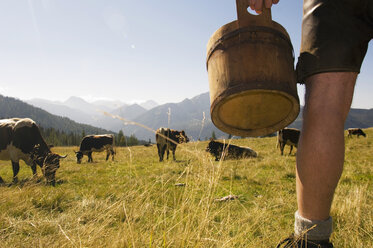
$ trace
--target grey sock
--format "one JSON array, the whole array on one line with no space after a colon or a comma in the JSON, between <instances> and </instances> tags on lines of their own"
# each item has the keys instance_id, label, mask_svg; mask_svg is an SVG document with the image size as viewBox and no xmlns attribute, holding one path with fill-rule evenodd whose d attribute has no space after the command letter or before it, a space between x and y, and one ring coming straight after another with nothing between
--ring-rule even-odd
<instances>
[{"instance_id":1,"label":"grey sock","mask_svg":"<svg viewBox=\"0 0 373 248\"><path fill-rule=\"evenodd\" d=\"M296 210L295 214L294 233L296 237L301 237L307 235L307 239L310 240L328 240L332 232L332 219L330 216L327 220L323 221L314 221L307 219L303 217Z\"/></svg>"}]
</instances>

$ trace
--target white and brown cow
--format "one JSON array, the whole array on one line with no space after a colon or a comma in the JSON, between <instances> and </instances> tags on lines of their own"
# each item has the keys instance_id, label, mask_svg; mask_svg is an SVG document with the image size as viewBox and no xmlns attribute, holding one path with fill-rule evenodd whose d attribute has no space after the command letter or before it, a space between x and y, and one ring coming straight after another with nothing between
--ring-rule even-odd
<instances>
[{"instance_id":1,"label":"white and brown cow","mask_svg":"<svg viewBox=\"0 0 373 248\"><path fill-rule=\"evenodd\" d=\"M362 129L358 128L350 128L346 131L348 131L348 137L352 137L350 136L355 135L358 137L361 135L362 136L366 137L366 135L363 131Z\"/></svg>"},{"instance_id":2,"label":"white and brown cow","mask_svg":"<svg viewBox=\"0 0 373 248\"><path fill-rule=\"evenodd\" d=\"M290 146L290 150L289 155L291 154L293 147L293 146L297 147L299 138L300 136L300 130L293 128L285 128L283 129L278 131L278 140L277 145L281 146L280 147L281 155L283 155L283 153L285 145L289 145Z\"/></svg>"},{"instance_id":3,"label":"white and brown cow","mask_svg":"<svg viewBox=\"0 0 373 248\"><path fill-rule=\"evenodd\" d=\"M159 161L163 161L163 159L165 151L167 151L167 160L169 156L169 150L171 150L173 155L173 160L176 160L175 155L177 144L189 142L189 138L185 134L184 130L180 131L174 130L167 128L159 128L156 132L156 140L159 158Z\"/></svg>"},{"instance_id":4,"label":"white and brown cow","mask_svg":"<svg viewBox=\"0 0 373 248\"><path fill-rule=\"evenodd\" d=\"M17 175L19 171L19 160L22 160L31 167L34 177L37 173L36 164L40 166L45 177L48 183L55 184L55 176L56 172L59 167L60 158L64 158L67 156L61 156L52 152L42 137L39 129L35 122L28 118L12 118L10 119L4 119L0 120L0 160L10 160L13 168L13 183L18 181ZM0 182L3 182L2 178L0 176Z\"/></svg>"},{"instance_id":5,"label":"white and brown cow","mask_svg":"<svg viewBox=\"0 0 373 248\"><path fill-rule=\"evenodd\" d=\"M77 163L80 164L84 155L88 156L88 162L93 162L92 156L92 152L100 152L106 150L107 156L106 154L106 159L107 161L110 155L112 156L112 160L114 160L114 155L115 153L113 148L114 146L114 136L111 134L104 134L102 135L88 135L84 137L83 138L81 142L80 147L78 152L74 152L76 153L77 161Z\"/></svg>"}]
</instances>

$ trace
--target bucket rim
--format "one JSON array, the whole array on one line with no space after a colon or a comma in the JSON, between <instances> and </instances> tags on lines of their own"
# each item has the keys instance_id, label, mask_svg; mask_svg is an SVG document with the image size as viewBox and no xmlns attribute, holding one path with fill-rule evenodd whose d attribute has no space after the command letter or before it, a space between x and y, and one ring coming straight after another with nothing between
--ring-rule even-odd
<instances>
[{"instance_id":1,"label":"bucket rim","mask_svg":"<svg viewBox=\"0 0 373 248\"><path fill-rule=\"evenodd\" d=\"M253 137L264 136L270 134L290 125L297 117L300 111L300 107L298 95L295 96L285 92L277 90L258 89L256 90L252 90L226 96L219 96L212 102L210 110L211 119L213 123L216 127L222 131L236 136L249 137ZM236 97L257 93L275 94L280 95L288 99L291 104L290 110L286 117L271 126L257 129L244 129L236 127L229 125L221 120L218 115L220 107L225 103L230 100Z\"/></svg>"}]
</instances>

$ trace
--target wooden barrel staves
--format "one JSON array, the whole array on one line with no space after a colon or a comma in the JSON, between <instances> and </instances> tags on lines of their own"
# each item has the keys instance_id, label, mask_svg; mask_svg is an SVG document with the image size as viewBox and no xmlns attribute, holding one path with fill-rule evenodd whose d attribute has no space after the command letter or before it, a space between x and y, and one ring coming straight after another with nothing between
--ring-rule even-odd
<instances>
[{"instance_id":1,"label":"wooden barrel staves","mask_svg":"<svg viewBox=\"0 0 373 248\"><path fill-rule=\"evenodd\" d=\"M294 67L294 54L289 35L281 25L271 20L271 9L264 9L261 15L253 15L248 12L249 0L236 0L238 20L234 21L223 26L214 33L207 44L207 68L209 81L211 110L211 117L215 126L226 133L239 136L263 136L274 132L287 126L295 120L299 113L299 100L296 85L296 77Z\"/></svg>"}]
</instances>

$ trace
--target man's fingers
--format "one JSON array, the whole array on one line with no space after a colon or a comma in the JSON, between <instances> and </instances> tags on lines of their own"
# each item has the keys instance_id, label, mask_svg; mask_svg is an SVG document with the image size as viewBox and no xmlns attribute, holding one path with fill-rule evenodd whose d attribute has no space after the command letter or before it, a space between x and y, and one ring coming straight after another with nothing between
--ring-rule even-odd
<instances>
[{"instance_id":1,"label":"man's fingers","mask_svg":"<svg viewBox=\"0 0 373 248\"><path fill-rule=\"evenodd\" d=\"M273 1L271 0L265 0L265 7L267 8L271 8L272 4Z\"/></svg>"},{"instance_id":2,"label":"man's fingers","mask_svg":"<svg viewBox=\"0 0 373 248\"><path fill-rule=\"evenodd\" d=\"M280 1L278 0L251 0L249 1L250 7L251 9L256 11L257 13L261 13L263 9L263 7L267 8L271 8L272 6L272 4L276 4Z\"/></svg>"},{"instance_id":3,"label":"man's fingers","mask_svg":"<svg viewBox=\"0 0 373 248\"><path fill-rule=\"evenodd\" d=\"M251 9L254 10L255 10L255 2L257 1L253 0L250 0L249 3Z\"/></svg>"},{"instance_id":4,"label":"man's fingers","mask_svg":"<svg viewBox=\"0 0 373 248\"><path fill-rule=\"evenodd\" d=\"M255 10L257 13L261 13L262 12L263 4L263 0L258 0L256 1L254 7L255 5Z\"/></svg>"}]
</instances>

